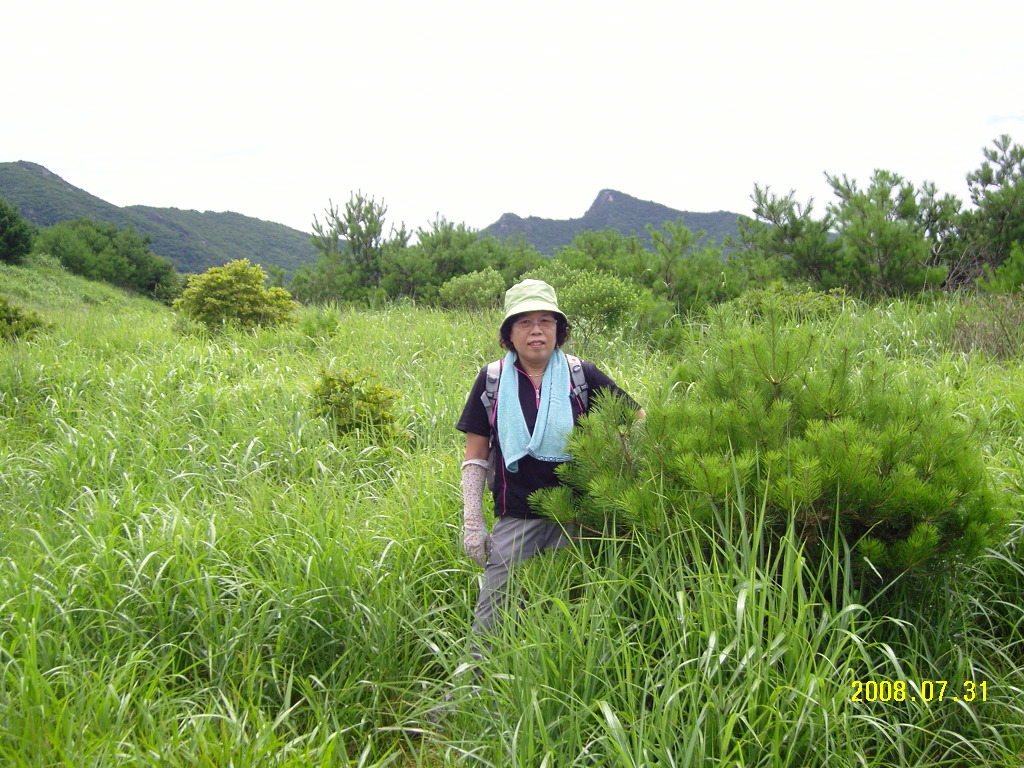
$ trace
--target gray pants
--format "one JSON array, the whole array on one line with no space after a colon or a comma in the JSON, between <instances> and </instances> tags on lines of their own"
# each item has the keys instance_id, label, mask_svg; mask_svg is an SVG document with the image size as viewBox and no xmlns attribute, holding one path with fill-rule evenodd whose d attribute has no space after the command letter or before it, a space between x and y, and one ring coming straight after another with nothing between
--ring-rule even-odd
<instances>
[{"instance_id":1,"label":"gray pants","mask_svg":"<svg viewBox=\"0 0 1024 768\"><path fill-rule=\"evenodd\" d=\"M546 550L556 550L569 545L578 534L575 526L544 519L524 519L504 516L497 519L490 537L490 551L483 575L479 598L474 614L472 629L474 636L490 631L500 620L500 613L508 603L507 585L511 570L516 564ZM474 656L478 656L475 639L471 644Z\"/></svg>"}]
</instances>

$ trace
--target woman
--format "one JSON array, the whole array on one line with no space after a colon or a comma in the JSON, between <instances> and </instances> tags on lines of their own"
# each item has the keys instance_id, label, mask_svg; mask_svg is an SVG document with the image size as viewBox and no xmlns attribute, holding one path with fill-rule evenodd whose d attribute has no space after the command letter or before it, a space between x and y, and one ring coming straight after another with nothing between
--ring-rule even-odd
<instances>
[{"instance_id":1,"label":"woman","mask_svg":"<svg viewBox=\"0 0 1024 768\"><path fill-rule=\"evenodd\" d=\"M566 316L559 310L554 289L542 280L524 280L506 291L505 314L498 335L507 353L501 364L496 401L490 415L482 397L486 390L487 368L480 370L456 428L466 434L465 458L462 467L464 515L464 549L471 560L485 569L474 617L473 632L479 634L493 629L506 599L506 586L512 566L541 552L566 547L577 534L575 527L550 520L532 509L527 498L536 490L559 485L555 467L571 458L564 449L568 433L597 398L608 393L629 397L592 363L582 362L588 397L573 396L568 361L561 349L571 331ZM489 450L493 441L495 449L493 493L496 522L489 536L482 515L482 497L487 475Z\"/></svg>"}]
</instances>

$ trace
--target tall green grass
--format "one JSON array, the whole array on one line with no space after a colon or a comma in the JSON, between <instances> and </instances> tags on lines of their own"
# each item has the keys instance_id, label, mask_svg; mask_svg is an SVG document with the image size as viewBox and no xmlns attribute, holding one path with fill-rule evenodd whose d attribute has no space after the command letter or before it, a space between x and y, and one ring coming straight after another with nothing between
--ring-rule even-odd
<instances>
[{"instance_id":1,"label":"tall green grass","mask_svg":"<svg viewBox=\"0 0 1024 768\"><path fill-rule=\"evenodd\" d=\"M949 582L884 610L843 592L840 561L811 565L793 538L766 552L757 533L757 500L722 512L721 528L637 543L596 539L526 564L514 577L522 603L493 639L490 658L476 669L467 663L466 643L478 573L460 554L459 434L453 429L473 375L498 354L495 314L445 313L404 305L365 313L338 307L305 310L295 328L246 334L189 332L167 310L39 266L0 268L0 292L44 315L53 331L0 349L0 759L13 766L107 765L360 766L811 765L833 766L1020 765L1024 558L1019 527L981 562L964 566ZM947 343L969 305L952 304L856 310L822 324L821 334L878 349L958 384L965 414L989 432L988 461L1009 494L1021 491L1022 374L1019 362L968 354ZM374 368L382 384L402 392L401 417L414 438L407 444L378 446L341 436L310 414L310 388L321 367ZM574 351L598 363L643 403L658 397L671 363L627 333L595 334ZM852 702L853 680L987 681L987 702ZM687 329L693 342L679 354L698 354L726 328L711 322ZM741 537L723 540L731 514L752 521Z\"/></svg>"}]
</instances>

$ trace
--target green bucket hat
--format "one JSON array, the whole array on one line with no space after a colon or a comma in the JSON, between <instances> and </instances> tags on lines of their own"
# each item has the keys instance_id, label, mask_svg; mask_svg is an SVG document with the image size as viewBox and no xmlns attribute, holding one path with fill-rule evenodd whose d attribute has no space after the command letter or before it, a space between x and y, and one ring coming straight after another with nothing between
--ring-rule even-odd
<instances>
[{"instance_id":1,"label":"green bucket hat","mask_svg":"<svg viewBox=\"0 0 1024 768\"><path fill-rule=\"evenodd\" d=\"M537 311L549 311L555 313L567 319L564 313L558 308L556 294L552 286L540 280L526 279L508 289L505 295L505 313L502 324L514 315Z\"/></svg>"}]
</instances>

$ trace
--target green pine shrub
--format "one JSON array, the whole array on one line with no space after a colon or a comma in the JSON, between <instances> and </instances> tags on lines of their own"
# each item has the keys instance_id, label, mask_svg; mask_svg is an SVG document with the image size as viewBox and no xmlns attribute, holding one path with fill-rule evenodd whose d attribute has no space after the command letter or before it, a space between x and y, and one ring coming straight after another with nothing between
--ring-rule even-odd
<instances>
[{"instance_id":1,"label":"green pine shrub","mask_svg":"<svg viewBox=\"0 0 1024 768\"><path fill-rule=\"evenodd\" d=\"M299 305L284 288L266 286L267 274L260 265L251 265L247 258L232 261L221 267L214 267L201 274L190 277L181 297L174 302L173 308L212 329L224 325L234 325L246 330L261 326L278 326L293 322Z\"/></svg>"},{"instance_id":2,"label":"green pine shrub","mask_svg":"<svg viewBox=\"0 0 1024 768\"><path fill-rule=\"evenodd\" d=\"M1013 243L1010 250L1010 254L1006 260L993 270L987 270L983 276L979 277L976 281L977 285L983 292L1008 294L1013 293L1020 293L1024 288L1024 246L1020 243Z\"/></svg>"},{"instance_id":3,"label":"green pine shrub","mask_svg":"<svg viewBox=\"0 0 1024 768\"><path fill-rule=\"evenodd\" d=\"M854 304L856 300L848 296L844 290L839 288L824 292L805 286L796 286L779 281L775 281L762 288L755 288L748 291L730 303L753 318L763 318L780 311L786 319L797 321L809 321L834 316Z\"/></svg>"},{"instance_id":4,"label":"green pine shrub","mask_svg":"<svg viewBox=\"0 0 1024 768\"><path fill-rule=\"evenodd\" d=\"M559 469L570 488L538 495L539 506L551 516L601 530L613 524L620 535L639 534L647 538L681 529L715 530L722 508L763 509L769 540L795 525L809 556L822 557L844 541L854 548L854 579L876 587L900 577L932 576L990 546L1008 515L1006 501L997 495L983 459L981 439L958 411L955 394L919 372L880 357L857 358L848 348L824 347L816 336L784 323L775 314L761 327L735 329L731 338L680 362L671 378L673 395L660 405L647 408L648 419L640 425L617 405L605 403L574 432L569 445L575 460Z\"/></svg>"},{"instance_id":5,"label":"green pine shrub","mask_svg":"<svg viewBox=\"0 0 1024 768\"><path fill-rule=\"evenodd\" d=\"M0 341L4 341L27 337L38 331L46 328L46 323L37 313L22 308L12 303L4 296L0 296Z\"/></svg>"},{"instance_id":6,"label":"green pine shrub","mask_svg":"<svg viewBox=\"0 0 1024 768\"><path fill-rule=\"evenodd\" d=\"M359 371L344 369L337 371L323 369L313 387L313 410L316 415L331 421L339 435L353 433L384 441L405 437L404 432L398 423L395 406L401 396L399 392L374 382L375 372L367 368Z\"/></svg>"},{"instance_id":7,"label":"green pine shrub","mask_svg":"<svg viewBox=\"0 0 1024 768\"><path fill-rule=\"evenodd\" d=\"M329 302L322 305L306 305L299 315L298 326L303 335L311 339L321 339L333 337L342 326L342 310L340 304Z\"/></svg>"},{"instance_id":8,"label":"green pine shrub","mask_svg":"<svg viewBox=\"0 0 1024 768\"><path fill-rule=\"evenodd\" d=\"M503 276L491 266L484 269L453 277L442 285L438 291L438 302L445 308L476 310L494 308L500 306L506 286Z\"/></svg>"}]
</instances>

